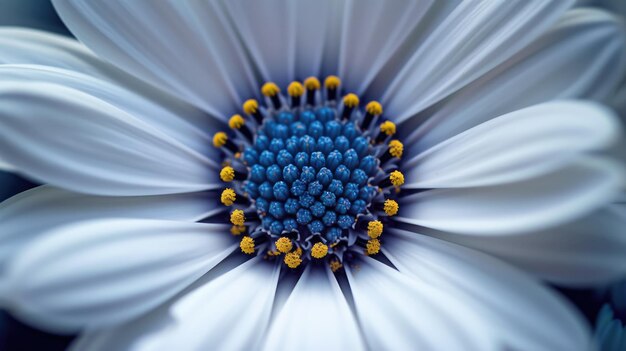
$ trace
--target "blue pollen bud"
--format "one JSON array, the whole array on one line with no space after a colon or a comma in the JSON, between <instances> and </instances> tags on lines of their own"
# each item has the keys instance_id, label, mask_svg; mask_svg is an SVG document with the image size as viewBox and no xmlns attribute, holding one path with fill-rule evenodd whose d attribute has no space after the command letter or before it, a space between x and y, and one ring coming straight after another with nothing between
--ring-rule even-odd
<instances>
[{"instance_id":1,"label":"blue pollen bud","mask_svg":"<svg viewBox=\"0 0 626 351\"><path fill-rule=\"evenodd\" d=\"M306 191L307 185L305 184L307 183L300 180L295 180L292 185L290 190L293 196L300 196L304 194Z\"/></svg>"},{"instance_id":2,"label":"blue pollen bud","mask_svg":"<svg viewBox=\"0 0 626 351\"><path fill-rule=\"evenodd\" d=\"M316 173L314 168L313 167L305 166L306 167L302 167L302 171L301 174L300 179L305 182L308 183L314 180L315 178Z\"/></svg>"},{"instance_id":3,"label":"blue pollen bud","mask_svg":"<svg viewBox=\"0 0 626 351\"><path fill-rule=\"evenodd\" d=\"M259 152L266 150L269 146L270 141L268 137L264 135L260 134L256 137L254 144L255 149Z\"/></svg>"},{"instance_id":4,"label":"blue pollen bud","mask_svg":"<svg viewBox=\"0 0 626 351\"><path fill-rule=\"evenodd\" d=\"M343 126L342 135L345 137L350 141L353 141L356 137L360 135L360 132L356 129L354 124L352 123L347 123Z\"/></svg>"},{"instance_id":5,"label":"blue pollen bud","mask_svg":"<svg viewBox=\"0 0 626 351\"><path fill-rule=\"evenodd\" d=\"M358 166L359 162L359 158L355 150L353 149L348 149L343 155L343 163L348 169L352 170Z\"/></svg>"},{"instance_id":6,"label":"blue pollen bud","mask_svg":"<svg viewBox=\"0 0 626 351\"><path fill-rule=\"evenodd\" d=\"M265 212L263 213L268 212L269 208L269 203L266 199L261 197L262 198L257 198L255 205L258 211Z\"/></svg>"},{"instance_id":7,"label":"blue pollen bud","mask_svg":"<svg viewBox=\"0 0 626 351\"><path fill-rule=\"evenodd\" d=\"M340 181L336 179L333 179L328 187L328 191L329 191L338 196L342 195L344 191L343 183Z\"/></svg>"},{"instance_id":8,"label":"blue pollen bud","mask_svg":"<svg viewBox=\"0 0 626 351\"><path fill-rule=\"evenodd\" d=\"M308 184L308 192L310 196L316 197L321 195L323 190L323 186L318 181L314 181Z\"/></svg>"},{"instance_id":9,"label":"blue pollen bud","mask_svg":"<svg viewBox=\"0 0 626 351\"><path fill-rule=\"evenodd\" d=\"M252 198L257 198L259 195L258 187L257 183L256 183L249 181L244 185L244 191Z\"/></svg>"},{"instance_id":10,"label":"blue pollen bud","mask_svg":"<svg viewBox=\"0 0 626 351\"><path fill-rule=\"evenodd\" d=\"M351 205L351 202L347 199L342 197L337 200L337 203L335 207L335 211L340 214L346 214L348 211Z\"/></svg>"},{"instance_id":11,"label":"blue pollen bud","mask_svg":"<svg viewBox=\"0 0 626 351\"><path fill-rule=\"evenodd\" d=\"M295 165L299 168L303 168L303 167L308 165L309 161L309 156L307 153L303 152L298 152L295 157L294 162L295 160Z\"/></svg>"},{"instance_id":12,"label":"blue pollen bud","mask_svg":"<svg viewBox=\"0 0 626 351\"><path fill-rule=\"evenodd\" d=\"M324 226L322 222L318 220L315 220L308 225L308 228L312 234L317 234L321 233L324 228Z\"/></svg>"},{"instance_id":13,"label":"blue pollen bud","mask_svg":"<svg viewBox=\"0 0 626 351\"><path fill-rule=\"evenodd\" d=\"M356 199L352 204L349 211L352 215L362 214L365 213L367 205L365 201L361 199Z\"/></svg>"},{"instance_id":14,"label":"blue pollen bud","mask_svg":"<svg viewBox=\"0 0 626 351\"><path fill-rule=\"evenodd\" d=\"M368 176L372 176L374 173L376 169L377 165L376 158L370 155L371 156L367 156L362 159L359 165L359 168L363 170Z\"/></svg>"},{"instance_id":15,"label":"blue pollen bud","mask_svg":"<svg viewBox=\"0 0 626 351\"><path fill-rule=\"evenodd\" d=\"M368 177L366 173L361 169L357 169L355 170L354 170L351 176L351 180L352 182L357 184L357 185L361 186L365 185L368 179Z\"/></svg>"},{"instance_id":16,"label":"blue pollen bud","mask_svg":"<svg viewBox=\"0 0 626 351\"><path fill-rule=\"evenodd\" d=\"M284 167L292 163L293 163L293 158L292 154L288 151L283 149L278 152L277 157L277 163L280 167Z\"/></svg>"},{"instance_id":17,"label":"blue pollen bud","mask_svg":"<svg viewBox=\"0 0 626 351\"><path fill-rule=\"evenodd\" d=\"M301 137L300 136L299 143L300 150L309 154L315 150L316 146L316 144L315 139L308 135L305 135Z\"/></svg>"},{"instance_id":18,"label":"blue pollen bud","mask_svg":"<svg viewBox=\"0 0 626 351\"><path fill-rule=\"evenodd\" d=\"M270 120L266 120L264 123L264 125L263 129L267 134L267 135L270 139L276 137L275 132L275 131L277 124L275 121Z\"/></svg>"},{"instance_id":19,"label":"blue pollen bud","mask_svg":"<svg viewBox=\"0 0 626 351\"><path fill-rule=\"evenodd\" d=\"M331 207L335 206L336 202L336 195L333 193L328 191L324 191L320 198L323 205L327 207Z\"/></svg>"},{"instance_id":20,"label":"blue pollen bud","mask_svg":"<svg viewBox=\"0 0 626 351\"><path fill-rule=\"evenodd\" d=\"M271 216L267 216L262 219L262 224L264 227L269 229L271 226L271 224L276 220Z\"/></svg>"},{"instance_id":21,"label":"blue pollen bud","mask_svg":"<svg viewBox=\"0 0 626 351\"><path fill-rule=\"evenodd\" d=\"M288 218L288 219L283 220L283 224L284 230L289 232L293 231L297 229L298 225L296 220L292 218Z\"/></svg>"},{"instance_id":22,"label":"blue pollen bud","mask_svg":"<svg viewBox=\"0 0 626 351\"><path fill-rule=\"evenodd\" d=\"M281 168L276 164L274 164L267 168L266 174L268 181L274 183L281 180L281 177L282 173Z\"/></svg>"},{"instance_id":23,"label":"blue pollen bud","mask_svg":"<svg viewBox=\"0 0 626 351\"><path fill-rule=\"evenodd\" d=\"M275 155L271 151L267 150L261 152L259 161L262 166L268 167L275 163Z\"/></svg>"},{"instance_id":24,"label":"blue pollen bud","mask_svg":"<svg viewBox=\"0 0 626 351\"><path fill-rule=\"evenodd\" d=\"M308 128L308 132L310 136L316 139L320 138L323 135L324 131L324 125L319 121L315 121L310 124Z\"/></svg>"},{"instance_id":25,"label":"blue pollen bud","mask_svg":"<svg viewBox=\"0 0 626 351\"><path fill-rule=\"evenodd\" d=\"M305 194L299 197L299 203L301 207L307 208L311 207L315 200L315 198L314 197L310 195L305 193Z\"/></svg>"},{"instance_id":26,"label":"blue pollen bud","mask_svg":"<svg viewBox=\"0 0 626 351\"><path fill-rule=\"evenodd\" d=\"M333 211L326 211L323 216L322 218L322 222L327 226L331 226L335 224L337 220L337 216L335 212Z\"/></svg>"},{"instance_id":27,"label":"blue pollen bud","mask_svg":"<svg viewBox=\"0 0 626 351\"><path fill-rule=\"evenodd\" d=\"M243 159L246 164L251 165L256 165L256 162L258 162L259 153L254 149L252 148L246 148L244 151L243 155Z\"/></svg>"},{"instance_id":28,"label":"blue pollen bud","mask_svg":"<svg viewBox=\"0 0 626 351\"><path fill-rule=\"evenodd\" d=\"M293 122L295 117L293 113L289 112L280 112L277 117L278 122L284 124L289 124Z\"/></svg>"},{"instance_id":29,"label":"blue pollen bud","mask_svg":"<svg viewBox=\"0 0 626 351\"><path fill-rule=\"evenodd\" d=\"M317 143L317 149L325 155L327 155L333 150L334 146L332 139L326 136L322 136L318 138Z\"/></svg>"},{"instance_id":30,"label":"blue pollen bud","mask_svg":"<svg viewBox=\"0 0 626 351\"><path fill-rule=\"evenodd\" d=\"M325 235L325 237L328 241L333 242L337 241L341 236L342 232L343 231L339 228L335 227L330 227L332 228L329 228Z\"/></svg>"},{"instance_id":31,"label":"blue pollen bud","mask_svg":"<svg viewBox=\"0 0 626 351\"><path fill-rule=\"evenodd\" d=\"M310 159L310 163L314 168L318 170L323 167L325 166L325 158L322 152L317 151L312 153Z\"/></svg>"},{"instance_id":32,"label":"blue pollen bud","mask_svg":"<svg viewBox=\"0 0 626 351\"><path fill-rule=\"evenodd\" d=\"M332 181L333 179L333 175L331 171L327 168L323 167L318 171L316 178L318 182L325 186L329 185Z\"/></svg>"},{"instance_id":33,"label":"blue pollen bud","mask_svg":"<svg viewBox=\"0 0 626 351\"><path fill-rule=\"evenodd\" d=\"M264 167L259 164L256 164L251 167L250 173L250 177L249 175L251 181L257 183L261 183L265 181L266 179L266 171Z\"/></svg>"},{"instance_id":34,"label":"blue pollen bud","mask_svg":"<svg viewBox=\"0 0 626 351\"><path fill-rule=\"evenodd\" d=\"M336 138L334 142L335 147L338 151L343 153L348 150L350 146L350 142L349 141L345 136L341 135Z\"/></svg>"},{"instance_id":35,"label":"blue pollen bud","mask_svg":"<svg viewBox=\"0 0 626 351\"><path fill-rule=\"evenodd\" d=\"M366 154L369 147L369 144L366 138L359 136L354 139L352 143L352 147L357 153L359 157L363 157Z\"/></svg>"},{"instance_id":36,"label":"blue pollen bud","mask_svg":"<svg viewBox=\"0 0 626 351\"><path fill-rule=\"evenodd\" d=\"M332 139L335 139L340 135L341 131L341 124L338 122L333 120L326 123L325 126L326 131L326 135Z\"/></svg>"},{"instance_id":37,"label":"blue pollen bud","mask_svg":"<svg viewBox=\"0 0 626 351\"><path fill-rule=\"evenodd\" d=\"M299 209L297 213L296 218L297 222L302 225L305 225L311 222L312 218L311 212L309 210L305 209Z\"/></svg>"},{"instance_id":38,"label":"blue pollen bud","mask_svg":"<svg viewBox=\"0 0 626 351\"><path fill-rule=\"evenodd\" d=\"M345 185L344 192L344 197L351 201L354 201L358 196L359 188L357 184L353 183L348 183Z\"/></svg>"},{"instance_id":39,"label":"blue pollen bud","mask_svg":"<svg viewBox=\"0 0 626 351\"><path fill-rule=\"evenodd\" d=\"M300 207L298 200L294 198L290 198L286 200L284 207L286 213L291 214L296 214L298 210Z\"/></svg>"},{"instance_id":40,"label":"blue pollen bud","mask_svg":"<svg viewBox=\"0 0 626 351\"><path fill-rule=\"evenodd\" d=\"M373 197L375 196L376 192L376 187L367 186L362 188L359 191L359 198L365 200L366 202L370 202Z\"/></svg>"},{"instance_id":41,"label":"blue pollen bud","mask_svg":"<svg viewBox=\"0 0 626 351\"><path fill-rule=\"evenodd\" d=\"M315 113L310 110L304 110L300 115L300 121L305 124L308 125L317 119Z\"/></svg>"},{"instance_id":42,"label":"blue pollen bud","mask_svg":"<svg viewBox=\"0 0 626 351\"><path fill-rule=\"evenodd\" d=\"M282 181L281 181L274 183L273 190L273 194L276 199L283 201L288 199L289 197L289 189L286 183Z\"/></svg>"},{"instance_id":43,"label":"blue pollen bud","mask_svg":"<svg viewBox=\"0 0 626 351\"><path fill-rule=\"evenodd\" d=\"M270 204L269 209L269 214L278 219L282 219L285 215L285 212L284 207L282 202L274 201L273 200Z\"/></svg>"},{"instance_id":44,"label":"blue pollen bud","mask_svg":"<svg viewBox=\"0 0 626 351\"><path fill-rule=\"evenodd\" d=\"M275 138L271 140L269 148L270 151L276 154L283 150L285 146L283 140L281 139Z\"/></svg>"},{"instance_id":45,"label":"blue pollen bud","mask_svg":"<svg viewBox=\"0 0 626 351\"><path fill-rule=\"evenodd\" d=\"M343 229L347 229L351 227L354 221L352 216L347 215L340 215L337 222L338 226Z\"/></svg>"},{"instance_id":46,"label":"blue pollen bud","mask_svg":"<svg viewBox=\"0 0 626 351\"><path fill-rule=\"evenodd\" d=\"M336 179L337 179L345 183L349 180L350 176L350 171L344 164L338 166L334 173Z\"/></svg>"},{"instance_id":47,"label":"blue pollen bud","mask_svg":"<svg viewBox=\"0 0 626 351\"><path fill-rule=\"evenodd\" d=\"M330 108L326 107L321 107L323 108L318 109L316 114L319 121L324 122L334 120L335 116L334 110Z\"/></svg>"},{"instance_id":48,"label":"blue pollen bud","mask_svg":"<svg viewBox=\"0 0 626 351\"><path fill-rule=\"evenodd\" d=\"M264 182L259 186L259 192L261 196L267 199L272 199L273 197L273 190L272 186L268 181Z\"/></svg>"},{"instance_id":49,"label":"blue pollen bud","mask_svg":"<svg viewBox=\"0 0 626 351\"><path fill-rule=\"evenodd\" d=\"M326 166L331 170L335 170L343 161L343 157L341 153L339 151L335 150L331 152L330 152L327 158Z\"/></svg>"},{"instance_id":50,"label":"blue pollen bud","mask_svg":"<svg viewBox=\"0 0 626 351\"><path fill-rule=\"evenodd\" d=\"M289 135L289 129L287 126L279 124L279 125L276 126L274 134L275 136L275 138L281 138L283 139L288 137Z\"/></svg>"},{"instance_id":51,"label":"blue pollen bud","mask_svg":"<svg viewBox=\"0 0 626 351\"><path fill-rule=\"evenodd\" d=\"M293 136L298 138L303 136L306 135L307 129L306 125L301 122L295 122L290 125L290 129Z\"/></svg>"},{"instance_id":52,"label":"blue pollen bud","mask_svg":"<svg viewBox=\"0 0 626 351\"><path fill-rule=\"evenodd\" d=\"M298 151L298 138L294 136L293 136L289 138L288 138L285 143L286 150L292 155L296 155Z\"/></svg>"},{"instance_id":53,"label":"blue pollen bud","mask_svg":"<svg viewBox=\"0 0 626 351\"><path fill-rule=\"evenodd\" d=\"M326 208L321 202L317 201L309 208L314 217L321 217L324 215Z\"/></svg>"},{"instance_id":54,"label":"blue pollen bud","mask_svg":"<svg viewBox=\"0 0 626 351\"><path fill-rule=\"evenodd\" d=\"M270 224L270 232L275 235L280 235L282 232L284 228L283 224L279 221L275 221Z\"/></svg>"},{"instance_id":55,"label":"blue pollen bud","mask_svg":"<svg viewBox=\"0 0 626 351\"><path fill-rule=\"evenodd\" d=\"M291 184L293 183L299 178L300 174L299 170L295 165L291 164L290 164L283 168L283 177L286 182Z\"/></svg>"}]
</instances>

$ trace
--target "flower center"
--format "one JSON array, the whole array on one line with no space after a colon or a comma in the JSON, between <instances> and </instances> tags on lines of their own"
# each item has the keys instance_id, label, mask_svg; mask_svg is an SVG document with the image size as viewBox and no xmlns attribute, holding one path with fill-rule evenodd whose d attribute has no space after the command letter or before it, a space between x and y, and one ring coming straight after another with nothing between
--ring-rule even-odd
<instances>
[{"instance_id":1,"label":"flower center","mask_svg":"<svg viewBox=\"0 0 626 351\"><path fill-rule=\"evenodd\" d=\"M247 119L238 114L231 117L229 122L234 138L223 132L216 133L213 140L215 146L222 148L226 156L220 175L222 181L233 184L222 192L221 201L224 205L237 207L231 211L232 235L244 235L240 244L242 252L253 255L257 250L264 250L268 259L284 255L283 260L289 268L298 268L304 261L327 260L333 270L340 268L345 251L360 247L367 254L377 254L380 248L385 218L397 214L398 204L394 199L404 181L404 176L397 168L403 149L402 143L392 138L396 131L395 124L382 118L382 105L374 101L368 103L362 112L359 108L359 98L354 94L346 94L340 103L337 99L340 83L338 77L330 76L325 81L325 90L316 77L307 78L304 83L294 82L287 87L288 97L281 95L279 87L273 83L266 83L261 90L267 101L267 108L262 107L255 99L248 100L242 105Z\"/></svg>"}]
</instances>

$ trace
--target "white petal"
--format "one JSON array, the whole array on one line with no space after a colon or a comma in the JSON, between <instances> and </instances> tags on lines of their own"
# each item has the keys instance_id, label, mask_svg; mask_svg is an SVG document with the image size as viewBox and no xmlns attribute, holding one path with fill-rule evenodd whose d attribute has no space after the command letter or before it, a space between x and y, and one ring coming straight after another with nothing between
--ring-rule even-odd
<instances>
[{"instance_id":1,"label":"white petal","mask_svg":"<svg viewBox=\"0 0 626 351\"><path fill-rule=\"evenodd\" d=\"M619 165L604 159L581 158L570 165L549 174L515 183L489 187L430 190L403 198L400 207L400 216L394 219L400 222L458 233L482 235L501 235L540 230L579 218L614 199L624 181L622 169Z\"/></svg>"},{"instance_id":2,"label":"white petal","mask_svg":"<svg viewBox=\"0 0 626 351\"><path fill-rule=\"evenodd\" d=\"M193 193L172 195L129 197L104 197L85 195L66 191L45 185L26 191L0 203L0 263L0 272L9 259L21 248L29 242L42 235L57 229L61 226L89 220L113 218L176 220L193 222L217 213L223 209L214 198L216 194L202 193Z\"/></svg>"},{"instance_id":3,"label":"white petal","mask_svg":"<svg viewBox=\"0 0 626 351\"><path fill-rule=\"evenodd\" d=\"M555 22L570 5L573 1L555 0L535 0L531 1L470 1L460 3L412 57L388 88L382 99L387 112L401 122L423 109L444 98L487 72L519 51Z\"/></svg>"},{"instance_id":4,"label":"white petal","mask_svg":"<svg viewBox=\"0 0 626 351\"><path fill-rule=\"evenodd\" d=\"M588 329L580 315L563 299L550 292L528 276L502 262L463 247L423 235L393 229L385 233L390 235L386 240L383 250L400 272L414 277L426 285L452 294L457 302L470 308L473 314L479 315L487 322L491 337L496 339L500 344L499 350L587 350L590 345L590 337Z\"/></svg>"},{"instance_id":5,"label":"white petal","mask_svg":"<svg viewBox=\"0 0 626 351\"><path fill-rule=\"evenodd\" d=\"M98 3L84 0L52 1L60 16L75 36L101 57L111 62L127 72L165 89L182 99L204 109L208 112L225 119L234 112L245 98L252 96L257 88L254 83L252 71L233 31L228 27L226 19L215 2L199 1L167 1L155 6L150 2L130 2L119 0Z\"/></svg>"},{"instance_id":6,"label":"white petal","mask_svg":"<svg viewBox=\"0 0 626 351\"><path fill-rule=\"evenodd\" d=\"M444 290L433 288L395 270L371 258L364 258L358 265L346 269L357 313L369 348L373 350L497 350L490 327L479 314L474 313Z\"/></svg>"},{"instance_id":7,"label":"white petal","mask_svg":"<svg viewBox=\"0 0 626 351\"><path fill-rule=\"evenodd\" d=\"M265 336L264 332L269 325L273 302L279 275L279 266L259 259L253 259L207 283L194 291L182 297L171 308L171 313L174 319L173 327L153 335L142 342L142 346L147 350L171 350L179 348L183 345L187 350L219 349L226 350L242 350L258 348Z\"/></svg>"},{"instance_id":8,"label":"white petal","mask_svg":"<svg viewBox=\"0 0 626 351\"><path fill-rule=\"evenodd\" d=\"M447 234L442 233L439 237L494 255L512 264L541 278L557 284L577 287L586 286L598 286L610 283L626 276L626 237L623 232L626 227L626 205L620 204L621 211L610 208L603 209L575 222L547 230L516 236L471 236Z\"/></svg>"},{"instance_id":9,"label":"white petal","mask_svg":"<svg viewBox=\"0 0 626 351\"><path fill-rule=\"evenodd\" d=\"M617 140L620 128L619 123L612 112L596 104L569 101L546 103L510 113L491 120L447 140L427 150L407 161L405 167L407 171L405 188L450 188L492 185L515 182L547 173L571 162L583 152L606 148Z\"/></svg>"},{"instance_id":10,"label":"white petal","mask_svg":"<svg viewBox=\"0 0 626 351\"><path fill-rule=\"evenodd\" d=\"M215 162L181 143L158 128L95 96L67 87L50 83L5 81L0 84L0 156L25 174L43 183L48 183L79 192L107 195L137 195L160 194L197 191L212 188L218 176L210 168L216 166Z\"/></svg>"},{"instance_id":11,"label":"white petal","mask_svg":"<svg viewBox=\"0 0 626 351\"><path fill-rule=\"evenodd\" d=\"M309 265L305 270L286 303L272 323L263 346L263 350L347 350L364 350L365 348L355 319L335 278L329 268L313 267Z\"/></svg>"},{"instance_id":12,"label":"white petal","mask_svg":"<svg viewBox=\"0 0 626 351\"><path fill-rule=\"evenodd\" d=\"M0 299L8 302L8 308L19 317L47 330L62 331L100 327L119 323L136 317L156 307L183 289L218 263L235 248L226 225L190 223L156 220L109 219L92 221L60 228L56 231L35 241L24 250L7 268L6 290Z\"/></svg>"},{"instance_id":13,"label":"white petal","mask_svg":"<svg viewBox=\"0 0 626 351\"><path fill-rule=\"evenodd\" d=\"M621 22L614 17L601 11L588 9L577 9L568 12L553 28L516 55L430 110L416 115L401 126L406 130L413 131L405 140L413 153L426 149L463 131L497 116L529 106L553 99L574 98L583 98L603 101L614 89L624 68L624 34Z\"/></svg>"},{"instance_id":14,"label":"white petal","mask_svg":"<svg viewBox=\"0 0 626 351\"><path fill-rule=\"evenodd\" d=\"M1 159L0 160L0 171L11 172L15 171L15 168L6 162Z\"/></svg>"}]
</instances>

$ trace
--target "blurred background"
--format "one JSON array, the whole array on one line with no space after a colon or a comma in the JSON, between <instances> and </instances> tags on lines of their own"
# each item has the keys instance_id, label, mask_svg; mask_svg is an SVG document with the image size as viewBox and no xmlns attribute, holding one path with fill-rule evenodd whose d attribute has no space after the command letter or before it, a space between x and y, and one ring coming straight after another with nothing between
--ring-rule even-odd
<instances>
[{"instance_id":1,"label":"blurred background","mask_svg":"<svg viewBox=\"0 0 626 351\"><path fill-rule=\"evenodd\" d=\"M626 320L626 281L595 290L585 290L557 289L574 303L588 319L591 325L595 326L596 336L601 345L601 351L619 351L616 346L620 338L626 339L626 330L623 325ZM28 27L52 32L68 36L72 36L56 14L49 0L0 0L0 25ZM37 330L21 323L4 311L0 311L0 351L27 350L65 350L75 337L71 335L54 335ZM13 173L0 171L0 202L14 195L37 185ZM600 7L626 18L626 0L579 0L577 5ZM613 100L613 107L622 116L622 121L626 121L626 76L624 82ZM622 155L626 154L623 149Z\"/></svg>"}]
</instances>

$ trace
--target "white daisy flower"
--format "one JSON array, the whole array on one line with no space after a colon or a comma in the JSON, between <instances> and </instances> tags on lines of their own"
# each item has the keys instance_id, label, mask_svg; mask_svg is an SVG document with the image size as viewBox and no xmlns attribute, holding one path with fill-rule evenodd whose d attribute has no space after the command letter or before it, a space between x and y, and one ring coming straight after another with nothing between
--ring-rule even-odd
<instances>
[{"instance_id":1,"label":"white daisy flower","mask_svg":"<svg viewBox=\"0 0 626 351\"><path fill-rule=\"evenodd\" d=\"M537 278L565 285L594 285L625 275L625 243L618 229L624 219L603 206L614 200L623 180L619 165L597 154L619 138L619 127L612 113L598 104L613 91L624 68L624 27L610 15L596 10L568 10L572 1L335 1L58 1L53 2L62 19L82 43L42 32L11 28L0 29L0 148L0 159L44 185L0 203L0 301L19 318L52 331L82 331L76 350L277 349L583 350L592 342L587 325L569 304L541 284Z\"/></svg>"}]
</instances>

